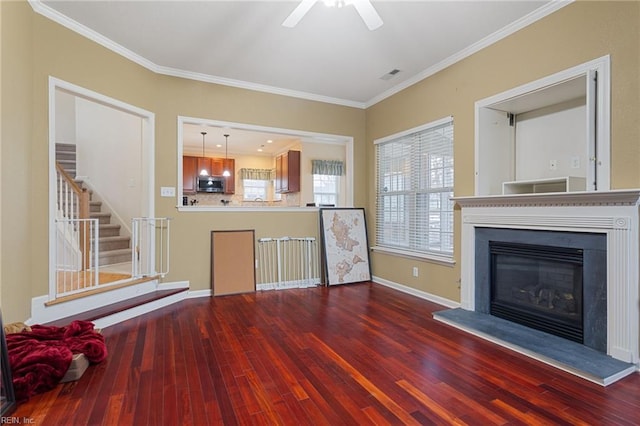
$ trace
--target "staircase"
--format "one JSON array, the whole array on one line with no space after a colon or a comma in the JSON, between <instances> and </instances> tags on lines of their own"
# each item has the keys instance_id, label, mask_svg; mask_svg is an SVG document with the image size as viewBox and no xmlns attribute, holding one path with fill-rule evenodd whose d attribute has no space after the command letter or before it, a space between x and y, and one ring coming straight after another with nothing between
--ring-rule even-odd
<instances>
[{"instance_id":1,"label":"staircase","mask_svg":"<svg viewBox=\"0 0 640 426\"><path fill-rule=\"evenodd\" d=\"M120 235L121 225L111 223L111 212L103 212L103 207L102 202L90 200L90 218L98 219L99 225L99 266L104 266L127 262L131 262L130 237ZM75 180L78 185L83 186L83 181L76 179L76 146L73 144L56 143L56 160Z\"/></svg>"}]
</instances>

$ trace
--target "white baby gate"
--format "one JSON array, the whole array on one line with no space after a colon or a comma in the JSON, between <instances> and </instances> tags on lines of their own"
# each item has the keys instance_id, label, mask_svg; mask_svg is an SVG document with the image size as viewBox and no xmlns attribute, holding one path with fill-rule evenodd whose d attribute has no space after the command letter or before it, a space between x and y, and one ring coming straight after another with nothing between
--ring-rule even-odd
<instances>
[{"instance_id":1,"label":"white baby gate","mask_svg":"<svg viewBox=\"0 0 640 426\"><path fill-rule=\"evenodd\" d=\"M318 244L316 239L312 237L297 238L287 237L279 238L262 238L258 240L258 252L257 267L258 271L257 282L257 290L264 290L311 287L320 284L320 266Z\"/></svg>"}]
</instances>

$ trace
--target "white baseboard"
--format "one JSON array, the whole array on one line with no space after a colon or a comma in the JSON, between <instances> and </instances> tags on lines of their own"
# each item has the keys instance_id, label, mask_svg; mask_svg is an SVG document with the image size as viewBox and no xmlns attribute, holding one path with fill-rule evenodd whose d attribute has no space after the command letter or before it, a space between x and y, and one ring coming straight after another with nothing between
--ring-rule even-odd
<instances>
[{"instance_id":1,"label":"white baseboard","mask_svg":"<svg viewBox=\"0 0 640 426\"><path fill-rule=\"evenodd\" d=\"M209 297L213 296L212 290L210 289L205 289L207 290L203 290L189 291L188 298L192 298Z\"/></svg>"},{"instance_id":2,"label":"white baseboard","mask_svg":"<svg viewBox=\"0 0 640 426\"><path fill-rule=\"evenodd\" d=\"M117 289L104 293L97 294L66 302L49 306L44 305L49 301L49 295L39 296L32 299L31 310L31 317L26 323L30 325L52 322L67 317L91 310L146 294L156 290L163 290L183 288L189 288L189 281L183 281L159 284L157 280L154 280L127 287ZM150 303L148 312L158 308L152 308L153 303ZM182 299L184 299L187 292L184 292ZM173 300L171 296L166 299Z\"/></svg>"},{"instance_id":3,"label":"white baseboard","mask_svg":"<svg viewBox=\"0 0 640 426\"><path fill-rule=\"evenodd\" d=\"M460 303L426 292L419 290L397 283L378 277L373 276L372 279L373 282L395 289L404 293L410 294L419 298L427 300L444 306L450 308L456 308L460 307Z\"/></svg>"}]
</instances>

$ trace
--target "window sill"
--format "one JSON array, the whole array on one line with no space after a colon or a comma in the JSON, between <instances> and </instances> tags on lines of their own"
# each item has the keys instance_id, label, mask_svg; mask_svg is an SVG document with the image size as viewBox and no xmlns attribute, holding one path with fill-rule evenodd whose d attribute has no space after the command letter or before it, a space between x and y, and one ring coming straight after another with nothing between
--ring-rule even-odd
<instances>
[{"instance_id":1,"label":"window sill","mask_svg":"<svg viewBox=\"0 0 640 426\"><path fill-rule=\"evenodd\" d=\"M308 212L313 211L317 212L319 209L316 207L295 207L261 206L222 206L204 205L184 206L176 206L177 212Z\"/></svg>"},{"instance_id":2,"label":"window sill","mask_svg":"<svg viewBox=\"0 0 640 426\"><path fill-rule=\"evenodd\" d=\"M394 249L386 247L375 246L370 248L372 251L402 257L421 260L430 262L442 265L453 267L456 263L452 256L432 254L420 253L412 252L398 249Z\"/></svg>"}]
</instances>

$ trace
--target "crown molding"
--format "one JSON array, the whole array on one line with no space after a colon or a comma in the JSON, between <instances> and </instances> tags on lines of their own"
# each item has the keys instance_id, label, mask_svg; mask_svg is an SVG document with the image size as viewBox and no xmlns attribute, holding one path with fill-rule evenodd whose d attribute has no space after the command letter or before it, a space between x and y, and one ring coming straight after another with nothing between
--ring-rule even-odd
<instances>
[{"instance_id":1,"label":"crown molding","mask_svg":"<svg viewBox=\"0 0 640 426\"><path fill-rule=\"evenodd\" d=\"M28 0L33 10L37 13L69 29L153 72L159 74L204 82L239 88L302 99L362 109L366 108L364 103L305 92L254 83L177 69L169 67L160 66L128 49L97 32L64 15L44 4L39 0Z\"/></svg>"},{"instance_id":2,"label":"crown molding","mask_svg":"<svg viewBox=\"0 0 640 426\"><path fill-rule=\"evenodd\" d=\"M153 71L153 67L158 67L152 62L115 42L110 39L91 29L64 15L44 4L39 0L27 0L35 12L83 36L112 51L144 67Z\"/></svg>"},{"instance_id":3,"label":"crown molding","mask_svg":"<svg viewBox=\"0 0 640 426\"><path fill-rule=\"evenodd\" d=\"M574 0L553 0L548 3L497 31L438 63L426 69L422 72L411 78L402 82L368 101L363 105L368 108L433 75L487 47L526 27L564 7L574 2Z\"/></svg>"},{"instance_id":4,"label":"crown molding","mask_svg":"<svg viewBox=\"0 0 640 426\"><path fill-rule=\"evenodd\" d=\"M44 4L39 0L28 0L33 10L37 13L95 42L108 49L155 73L170 76L256 91L314 101L362 109L368 108L431 76L527 26L572 3L575 0L553 0L509 25L451 56L413 77L397 85L366 102L360 102L260 84L182 70L169 67L160 66L128 49L95 31L60 13Z\"/></svg>"},{"instance_id":5,"label":"crown molding","mask_svg":"<svg viewBox=\"0 0 640 426\"><path fill-rule=\"evenodd\" d=\"M204 82L217 84L256 91L314 101L364 109L365 103L330 97L306 92L287 89L266 85L221 77L214 76L206 74L187 71L169 67L165 67L154 65L153 71L159 74Z\"/></svg>"}]
</instances>

